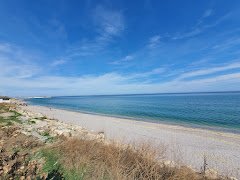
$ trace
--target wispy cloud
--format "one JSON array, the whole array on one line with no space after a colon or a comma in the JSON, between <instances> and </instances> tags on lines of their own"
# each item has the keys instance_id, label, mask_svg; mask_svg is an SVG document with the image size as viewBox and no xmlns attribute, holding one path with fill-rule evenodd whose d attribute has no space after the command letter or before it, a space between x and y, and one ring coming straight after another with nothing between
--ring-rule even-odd
<instances>
[{"instance_id":1,"label":"wispy cloud","mask_svg":"<svg viewBox=\"0 0 240 180\"><path fill-rule=\"evenodd\" d=\"M212 47L213 50L219 50L217 51L221 50L225 50L231 48L235 46L240 45L240 38L237 36L233 37L227 39L222 42L217 44Z\"/></svg>"},{"instance_id":2,"label":"wispy cloud","mask_svg":"<svg viewBox=\"0 0 240 180\"><path fill-rule=\"evenodd\" d=\"M11 51L11 47L10 44L6 43L2 43L1 45L0 43L0 52L3 53L9 53Z\"/></svg>"},{"instance_id":3,"label":"wispy cloud","mask_svg":"<svg viewBox=\"0 0 240 180\"><path fill-rule=\"evenodd\" d=\"M103 38L103 39L107 38L111 38L111 36L116 36L120 35L125 28L125 24L123 15L121 12L121 11L116 10L108 9L105 7L98 5L94 11L94 17L93 17L96 23L99 28L100 36L99 38Z\"/></svg>"},{"instance_id":4,"label":"wispy cloud","mask_svg":"<svg viewBox=\"0 0 240 180\"><path fill-rule=\"evenodd\" d=\"M65 76L56 76L38 75L39 71L38 66L24 64L20 65L4 61L0 61L0 67L9 67L0 72L0 82L5 85L0 87L0 91L10 95L18 94L19 95L76 95L99 94L108 94L131 93L145 93L168 92L178 92L207 91L215 91L224 87L224 90L239 90L240 86L240 72L233 72L228 70L240 70L240 62L233 63L193 71L177 74L167 80L160 80L162 76L163 78L173 71L167 68L161 67L147 71L127 73L122 74L115 72L104 73L99 75L92 74L73 77ZM215 74L218 72L223 72L225 73ZM212 74L214 76L204 76ZM156 78L158 80L151 81ZM96 93L95 89L99 89ZM202 77L200 78L194 78L196 77Z\"/></svg>"},{"instance_id":5,"label":"wispy cloud","mask_svg":"<svg viewBox=\"0 0 240 180\"><path fill-rule=\"evenodd\" d=\"M14 45L7 43L4 43L0 44L0 68L1 66L0 76L5 77L13 77L17 79L22 78L27 78L32 77L37 74L41 71L41 68L33 62L37 60L38 60L39 54L35 55L15 45Z\"/></svg>"},{"instance_id":6,"label":"wispy cloud","mask_svg":"<svg viewBox=\"0 0 240 180\"><path fill-rule=\"evenodd\" d=\"M93 22L94 26L92 27L91 31L95 32L96 35L91 38L85 38L79 41L79 43L72 45L68 48L65 56L63 57L66 59L70 59L74 57L85 57L94 55L102 53L104 53L107 48L115 39L120 38L125 29L126 25L124 16L121 10L119 10L108 8L102 5L98 5L98 6L94 8L91 12L91 18Z\"/></svg>"},{"instance_id":7,"label":"wispy cloud","mask_svg":"<svg viewBox=\"0 0 240 180\"><path fill-rule=\"evenodd\" d=\"M156 35L152 37L149 39L149 41L147 47L152 48L154 48L159 44L161 37L160 35Z\"/></svg>"},{"instance_id":8,"label":"wispy cloud","mask_svg":"<svg viewBox=\"0 0 240 180\"><path fill-rule=\"evenodd\" d=\"M166 72L166 68L156 68L154 69L153 69L150 71L140 73L136 73L128 76L130 78L136 79L143 78L149 78L151 76L155 75L159 75L159 77L162 73Z\"/></svg>"},{"instance_id":9,"label":"wispy cloud","mask_svg":"<svg viewBox=\"0 0 240 180\"><path fill-rule=\"evenodd\" d=\"M128 67L134 64L133 60L139 58L141 58L142 59L143 57L141 57L143 53L144 55L149 54L149 50L156 50L158 47L161 41L161 37L160 35L156 35L149 38L144 46L138 50L117 60L115 60L109 63L109 64L114 65L125 65L123 66ZM148 59L145 56L144 58ZM135 60L135 64L137 63ZM132 64L128 63L131 62ZM126 65L128 66L125 66Z\"/></svg>"},{"instance_id":10,"label":"wispy cloud","mask_svg":"<svg viewBox=\"0 0 240 180\"><path fill-rule=\"evenodd\" d=\"M201 17L206 18L212 15L213 11L213 9L207 9L203 14L203 16Z\"/></svg>"},{"instance_id":11,"label":"wispy cloud","mask_svg":"<svg viewBox=\"0 0 240 180\"><path fill-rule=\"evenodd\" d=\"M204 69L199 70L185 73L178 77L178 81L179 80L195 77L200 76L207 75L223 71L234 69L239 69L240 67L240 63L234 63L230 64L222 66L210 68Z\"/></svg>"},{"instance_id":12,"label":"wispy cloud","mask_svg":"<svg viewBox=\"0 0 240 180\"><path fill-rule=\"evenodd\" d=\"M62 65L66 63L67 63L67 61L63 59L58 59L60 60L56 60L52 62L51 66L57 66Z\"/></svg>"},{"instance_id":13,"label":"wispy cloud","mask_svg":"<svg viewBox=\"0 0 240 180\"><path fill-rule=\"evenodd\" d=\"M0 65L1 69L0 73L0 77L10 77L18 79L29 78L34 76L38 74L41 70L41 68L39 66L27 64L19 64L11 62L3 61L0 57ZM3 67L5 68L2 68Z\"/></svg>"},{"instance_id":14,"label":"wispy cloud","mask_svg":"<svg viewBox=\"0 0 240 180\"><path fill-rule=\"evenodd\" d=\"M40 46L34 50L36 44L27 48L22 47L8 43L0 43L0 67L5 67L0 70L0 91L10 95L66 95L99 94L138 93L172 92L187 91L235 90L240 90L240 64L237 56L229 56L233 52L238 53L240 41L236 29L234 33L221 35L230 29L225 29L215 36L207 36L211 29L223 24L232 17L231 12L220 17L216 18L217 14L214 9L207 9L201 13L192 26L187 29L172 36L166 33L147 34L144 34L148 37L140 48L138 43L134 48L134 43L129 46L121 43L117 43L125 34L125 30L128 29L126 18L123 11L112 6L99 5L85 11L88 12L87 24L80 39L71 41L66 41L68 37L67 29L71 30L72 27L65 28L65 24L56 18L51 18L43 22L33 18L30 23L38 33L33 33L34 38L29 39L36 43L37 40L42 43L51 42L53 53L46 53L48 57L44 57L43 53L45 49ZM70 69L74 66L68 66L68 61L76 61L72 64L77 65L81 63L82 67L86 67L86 71L82 72L77 68ZM88 62L76 62L84 60L93 60L99 66L92 72L93 66ZM29 23L20 34L31 34ZM64 72L59 72L61 65L66 65ZM206 36L200 36L196 38L191 38L206 32ZM58 41L62 48L58 48ZM123 55L125 49L127 49L127 53ZM115 66L105 67L108 64ZM109 64L106 60L112 60ZM76 37L74 32L71 36ZM81 30L77 33L81 34ZM132 38L127 36L124 38ZM174 41L178 39L182 41ZM193 62L194 59L198 61Z\"/></svg>"},{"instance_id":15,"label":"wispy cloud","mask_svg":"<svg viewBox=\"0 0 240 180\"><path fill-rule=\"evenodd\" d=\"M128 62L134 59L134 56L132 55L128 55L118 60L113 61L108 64L116 65L120 65L124 63Z\"/></svg>"},{"instance_id":16,"label":"wispy cloud","mask_svg":"<svg viewBox=\"0 0 240 180\"><path fill-rule=\"evenodd\" d=\"M107 73L100 75L87 75L76 77L52 76L44 76L28 79L30 78L18 79L10 77L0 77L0 81L6 86L0 88L0 92L6 92L7 89L9 89L8 94L35 95L74 95L109 94L138 93L146 93L169 92L182 92L205 91L216 91L220 89L229 90L239 90L240 86L240 73L229 73L222 75L217 75L213 77L205 77L201 79L183 80L185 79L174 79L164 82L156 82L154 83L146 80L144 77L154 75L152 74L157 74L161 75L163 69L153 69L152 71L135 74L127 74L123 75L118 73ZM24 83L24 87L22 86Z\"/></svg>"},{"instance_id":17,"label":"wispy cloud","mask_svg":"<svg viewBox=\"0 0 240 180\"><path fill-rule=\"evenodd\" d=\"M203 15L202 15L198 21L189 31L181 33L177 33L177 35L173 36L172 39L175 40L187 38L193 37L200 34L209 29L215 27L220 24L226 20L231 19L231 18L233 15L233 13L231 12L224 15L219 18L213 22L211 23L204 23L204 20L213 14L213 10L208 10L206 11L205 11Z\"/></svg>"}]
</instances>

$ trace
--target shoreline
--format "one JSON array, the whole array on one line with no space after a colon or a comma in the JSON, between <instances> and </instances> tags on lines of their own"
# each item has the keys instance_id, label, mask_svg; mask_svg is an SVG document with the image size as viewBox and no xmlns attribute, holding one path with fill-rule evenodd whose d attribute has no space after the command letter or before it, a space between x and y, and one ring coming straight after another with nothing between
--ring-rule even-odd
<instances>
[{"instance_id":1,"label":"shoreline","mask_svg":"<svg viewBox=\"0 0 240 180\"><path fill-rule=\"evenodd\" d=\"M41 107L47 108L51 108L53 110L58 110L87 115L98 117L107 118L111 118L123 121L123 120L127 122L125 123L139 123L147 125L155 126L156 124L158 127L159 128L163 128L186 131L196 133L210 133L214 135L218 135L222 136L229 137L239 138L240 141L240 133L236 133L227 131L224 131L218 130L214 128L212 130L209 126L209 129L207 128L196 127L178 124L170 123L159 121L160 122L154 121L134 118L121 116L117 116L105 114L88 112L84 111L76 111L68 109L62 108L58 108L47 106L40 105L36 105L28 104L28 106Z\"/></svg>"},{"instance_id":2,"label":"shoreline","mask_svg":"<svg viewBox=\"0 0 240 180\"><path fill-rule=\"evenodd\" d=\"M90 115L94 115L98 116L114 118L123 119L130 121L135 121L139 122L155 124L162 125L177 127L181 127L183 128L204 131L209 131L217 133L222 133L226 134L239 135L240 137L240 130L221 127L217 127L206 125L197 124L189 123L193 125L189 125L187 122L181 123L177 123L170 121L172 120L167 121L163 120L156 120L144 118L139 118L117 115L106 114L100 113L91 112L87 111L75 110L70 109L61 107L56 107L44 105L31 104L28 102L26 103L30 106L37 106L44 107L66 111L73 112Z\"/></svg>"},{"instance_id":3,"label":"shoreline","mask_svg":"<svg viewBox=\"0 0 240 180\"><path fill-rule=\"evenodd\" d=\"M128 119L113 117L98 115L88 114L72 111L46 107L47 106L38 106L30 105L22 108L24 109L40 113L54 119L57 119L65 123L80 126L94 132L103 132L107 139L112 140L117 140L128 144L142 142L146 142L156 146L167 146L167 159L172 160L170 161L186 164L195 169L200 170L203 162L203 157L206 156L209 160L208 164L209 168L217 170L225 174L240 174L239 170L240 164L240 135L238 134L221 132L195 128L191 128L173 125L160 124L149 122L139 121Z\"/></svg>"}]
</instances>

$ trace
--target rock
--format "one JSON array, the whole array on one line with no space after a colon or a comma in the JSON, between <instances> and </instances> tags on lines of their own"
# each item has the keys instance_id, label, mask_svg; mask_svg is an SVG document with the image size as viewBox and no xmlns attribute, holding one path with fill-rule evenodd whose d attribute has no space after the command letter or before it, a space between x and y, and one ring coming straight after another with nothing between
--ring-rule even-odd
<instances>
[{"instance_id":1,"label":"rock","mask_svg":"<svg viewBox=\"0 0 240 180\"><path fill-rule=\"evenodd\" d=\"M96 139L99 139L104 140L105 138L104 132L99 132L96 137L98 138Z\"/></svg>"},{"instance_id":2,"label":"rock","mask_svg":"<svg viewBox=\"0 0 240 180\"><path fill-rule=\"evenodd\" d=\"M4 144L4 140L0 140L0 146L2 146Z\"/></svg>"},{"instance_id":3,"label":"rock","mask_svg":"<svg viewBox=\"0 0 240 180\"><path fill-rule=\"evenodd\" d=\"M233 177L229 177L230 180L239 180L237 178Z\"/></svg>"},{"instance_id":4,"label":"rock","mask_svg":"<svg viewBox=\"0 0 240 180\"><path fill-rule=\"evenodd\" d=\"M163 165L164 163L164 166L172 167L175 167L176 165L174 161L164 161Z\"/></svg>"},{"instance_id":5,"label":"rock","mask_svg":"<svg viewBox=\"0 0 240 180\"><path fill-rule=\"evenodd\" d=\"M20 180L24 180L25 178L25 176L22 176L18 179Z\"/></svg>"},{"instance_id":6,"label":"rock","mask_svg":"<svg viewBox=\"0 0 240 180\"><path fill-rule=\"evenodd\" d=\"M5 118L10 116L14 116L16 114L12 112L4 112L6 113L1 113L0 116Z\"/></svg>"},{"instance_id":7,"label":"rock","mask_svg":"<svg viewBox=\"0 0 240 180\"><path fill-rule=\"evenodd\" d=\"M19 119L20 121L25 122L28 120L28 117L24 116L20 116Z\"/></svg>"},{"instance_id":8,"label":"rock","mask_svg":"<svg viewBox=\"0 0 240 180\"><path fill-rule=\"evenodd\" d=\"M3 167L3 173L6 174L11 170L11 169L10 165L7 165Z\"/></svg>"},{"instance_id":9,"label":"rock","mask_svg":"<svg viewBox=\"0 0 240 180\"><path fill-rule=\"evenodd\" d=\"M73 135L69 132L63 132L62 136L63 135L65 137L71 137Z\"/></svg>"},{"instance_id":10,"label":"rock","mask_svg":"<svg viewBox=\"0 0 240 180\"><path fill-rule=\"evenodd\" d=\"M33 115L36 119L40 118L44 118L44 115L40 113L36 113Z\"/></svg>"},{"instance_id":11,"label":"rock","mask_svg":"<svg viewBox=\"0 0 240 180\"><path fill-rule=\"evenodd\" d=\"M70 131L71 130L65 129L56 129L52 131L52 132L58 136L61 136L62 135L66 137L70 137L71 136ZM52 130L52 129L51 128L51 130Z\"/></svg>"}]
</instances>

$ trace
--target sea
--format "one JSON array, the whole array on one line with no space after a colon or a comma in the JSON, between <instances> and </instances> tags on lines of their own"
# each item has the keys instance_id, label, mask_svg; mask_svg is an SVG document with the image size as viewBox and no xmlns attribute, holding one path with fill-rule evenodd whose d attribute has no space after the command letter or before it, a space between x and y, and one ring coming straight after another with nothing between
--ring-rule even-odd
<instances>
[{"instance_id":1,"label":"sea","mask_svg":"<svg viewBox=\"0 0 240 180\"><path fill-rule=\"evenodd\" d=\"M240 92L212 92L210 93L175 93L153 94L114 95L105 95L83 96L64 96L40 98L28 98L24 100L30 104L50 107L85 113L96 114L101 115L118 117L142 121L168 124L184 126L194 128L201 128L240 134Z\"/></svg>"}]
</instances>

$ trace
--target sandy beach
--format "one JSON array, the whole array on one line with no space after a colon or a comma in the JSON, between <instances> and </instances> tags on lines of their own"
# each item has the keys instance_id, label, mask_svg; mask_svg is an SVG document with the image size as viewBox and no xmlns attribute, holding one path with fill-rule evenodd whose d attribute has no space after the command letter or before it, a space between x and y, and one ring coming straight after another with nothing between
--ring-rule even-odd
<instances>
[{"instance_id":1,"label":"sandy beach","mask_svg":"<svg viewBox=\"0 0 240 180\"><path fill-rule=\"evenodd\" d=\"M213 131L194 128L188 128L180 126L160 124L113 117L81 113L58 109L40 106L34 106L30 105L23 108L29 111L42 113L44 115L50 118L54 118L66 123L78 125L91 131L100 132L104 132L107 139L120 141L124 143L133 143L146 142L150 143L154 146L164 146L167 150L165 158L178 163L182 163L188 165L197 170L200 170L203 163L203 157L206 156L207 160L208 168L215 169L224 174L239 177L240 175L240 135L236 134Z\"/></svg>"}]
</instances>

